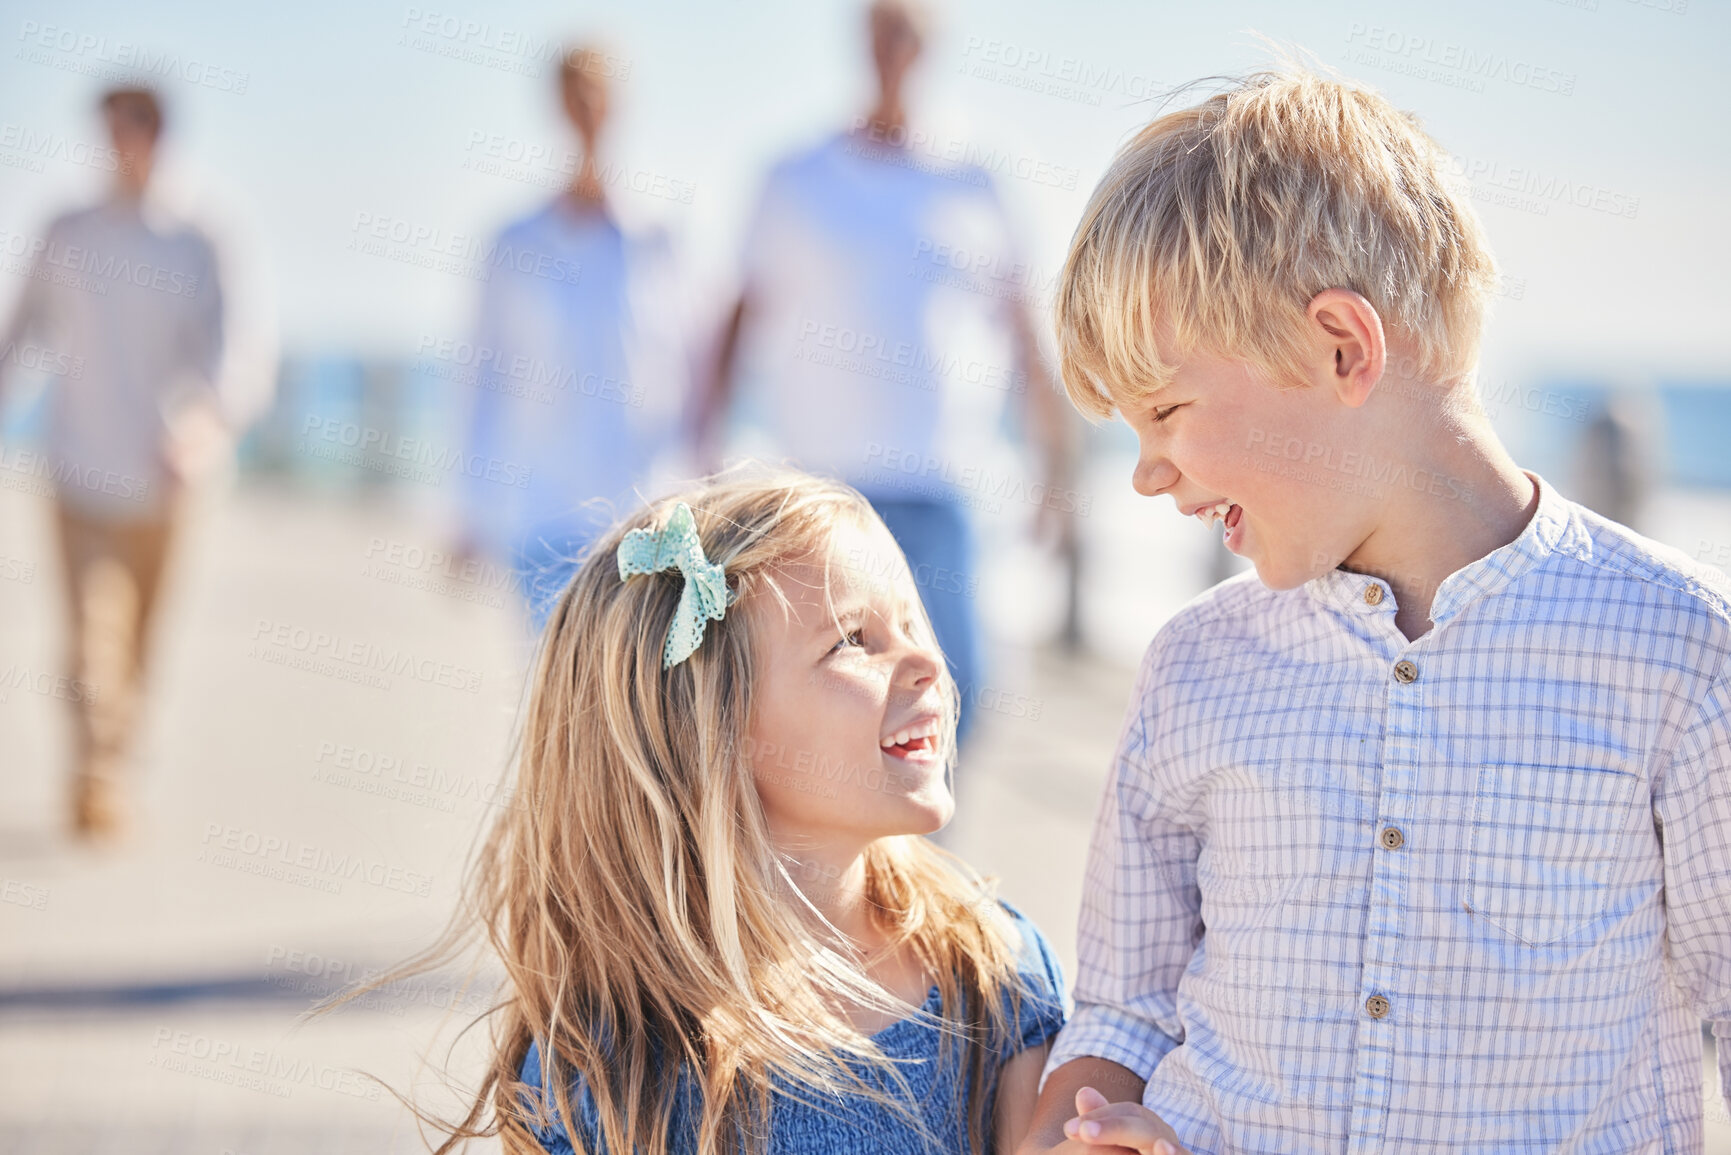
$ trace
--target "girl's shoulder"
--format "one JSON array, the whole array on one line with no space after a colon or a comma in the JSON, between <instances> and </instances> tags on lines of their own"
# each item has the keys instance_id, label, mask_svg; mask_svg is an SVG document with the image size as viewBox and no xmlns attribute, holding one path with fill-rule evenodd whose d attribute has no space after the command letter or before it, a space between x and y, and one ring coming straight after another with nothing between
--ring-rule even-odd
<instances>
[{"instance_id":1,"label":"girl's shoulder","mask_svg":"<svg viewBox=\"0 0 1731 1155\"><path fill-rule=\"evenodd\" d=\"M1010 1037L1004 1040L1003 1058L1050 1041L1065 1023L1066 986L1061 964L1049 940L1033 921L1012 903L998 899L1016 956L1015 981L1005 984L1004 994ZM573 1151L564 1120L557 1116L539 1042L532 1042L519 1069L519 1078L528 1090L539 1092L546 1104L546 1123L538 1125L533 1119L534 1103L526 1101L525 1120L549 1155L566 1155ZM569 1089L571 1107L576 1116L576 1127L591 1151L601 1149L599 1120L592 1094L581 1072L575 1072ZM903 1020L878 1036L879 1041L902 1058L914 1057L901 1052L935 1046L936 1035L929 1026L917 1030L918 1020ZM778 1113L778 1124L799 1131L805 1126L825 1129L825 1120L793 1118L805 1113L784 1107ZM925 1010L936 1011L939 1007L929 1000Z\"/></svg>"},{"instance_id":2,"label":"girl's shoulder","mask_svg":"<svg viewBox=\"0 0 1731 1155\"><path fill-rule=\"evenodd\" d=\"M601 1133L600 1115L586 1076L580 1071L569 1071L568 1096L575 1117L574 1126L559 1113L554 1091L547 1074L539 1041L532 1041L519 1068L518 1079L525 1087L521 1120L549 1155L573 1155L572 1130L580 1135L587 1151L605 1154L607 1148ZM693 1086L688 1079L681 1079L678 1108L683 1115L689 1115L694 1107ZM680 1138L674 1150L685 1151L684 1138ZM685 1136L676 1127L675 1136Z\"/></svg>"},{"instance_id":3,"label":"girl's shoulder","mask_svg":"<svg viewBox=\"0 0 1731 1155\"><path fill-rule=\"evenodd\" d=\"M574 1150L568 1136L556 1115L555 1098L544 1073L541 1052L538 1041L532 1041L518 1071L518 1079L545 1104L546 1125L537 1125L534 1100L528 1092L524 1096L524 1120L543 1147L553 1155L566 1155Z\"/></svg>"},{"instance_id":4,"label":"girl's shoulder","mask_svg":"<svg viewBox=\"0 0 1731 1155\"><path fill-rule=\"evenodd\" d=\"M1017 936L1017 983L1007 994L1019 1037L1014 1052L1049 1041L1064 1024L1066 991L1062 967L1050 942L1034 922L1010 902L998 899Z\"/></svg>"}]
</instances>

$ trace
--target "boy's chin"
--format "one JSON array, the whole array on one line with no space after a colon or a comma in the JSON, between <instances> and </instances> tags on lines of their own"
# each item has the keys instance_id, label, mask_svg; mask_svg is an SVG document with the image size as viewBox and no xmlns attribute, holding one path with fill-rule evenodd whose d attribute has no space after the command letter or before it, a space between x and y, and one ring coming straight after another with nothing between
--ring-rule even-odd
<instances>
[{"instance_id":1,"label":"boy's chin","mask_svg":"<svg viewBox=\"0 0 1731 1155\"><path fill-rule=\"evenodd\" d=\"M1319 571L1312 565L1301 565L1295 560L1259 556L1251 559L1259 580L1270 590L1281 591L1298 588L1319 575Z\"/></svg>"}]
</instances>

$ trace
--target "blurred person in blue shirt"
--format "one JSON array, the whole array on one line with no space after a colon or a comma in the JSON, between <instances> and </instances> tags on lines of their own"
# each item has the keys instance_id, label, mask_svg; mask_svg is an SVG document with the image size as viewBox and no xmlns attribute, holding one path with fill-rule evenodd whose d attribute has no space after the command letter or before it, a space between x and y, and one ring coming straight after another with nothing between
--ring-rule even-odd
<instances>
[{"instance_id":1,"label":"blurred person in blue shirt","mask_svg":"<svg viewBox=\"0 0 1731 1155\"><path fill-rule=\"evenodd\" d=\"M472 556L483 551L511 562L537 632L587 544L619 515L630 511L676 468L678 416L687 398L689 374L678 279L667 232L643 221L607 191L621 170L603 165L596 150L609 110L608 78L617 70L617 59L593 44L567 50L557 79L562 106L582 145L571 185L538 210L499 233L481 303L476 338L478 369L468 431L467 455L498 467L468 470L461 494L462 552Z\"/></svg>"},{"instance_id":2,"label":"blurred person in blue shirt","mask_svg":"<svg viewBox=\"0 0 1731 1155\"><path fill-rule=\"evenodd\" d=\"M936 141L930 129L911 123L903 96L925 42L926 10L904 0L879 0L867 9L867 29L879 98L854 126L776 164L766 182L747 234L741 292L692 420L700 458L714 463L738 377L750 376L767 437L795 466L842 479L866 494L905 554L963 699L959 734L966 737L983 688L974 511L1022 507L1031 514L1035 531L1072 547L1077 495L1067 488L1074 426L1043 368L1030 312L1040 289L1017 248L990 172L964 158L978 148L965 141ZM996 434L1011 398L1042 461L1039 473L1028 474L1000 453Z\"/></svg>"}]
</instances>

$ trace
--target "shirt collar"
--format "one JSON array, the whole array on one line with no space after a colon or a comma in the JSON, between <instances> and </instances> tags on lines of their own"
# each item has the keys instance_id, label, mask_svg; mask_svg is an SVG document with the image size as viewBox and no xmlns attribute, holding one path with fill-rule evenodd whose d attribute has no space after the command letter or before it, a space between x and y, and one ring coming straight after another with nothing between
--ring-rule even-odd
<instances>
[{"instance_id":1,"label":"shirt collar","mask_svg":"<svg viewBox=\"0 0 1731 1155\"><path fill-rule=\"evenodd\" d=\"M1516 539L1453 572L1440 583L1431 604L1430 620L1439 626L1477 598L1501 591L1557 550L1571 531L1572 504L1538 474L1523 470L1538 488L1538 507ZM1337 568L1306 582L1306 589L1314 599L1337 610L1363 613L1394 612L1395 604L1386 579Z\"/></svg>"},{"instance_id":2,"label":"shirt collar","mask_svg":"<svg viewBox=\"0 0 1731 1155\"><path fill-rule=\"evenodd\" d=\"M153 174L139 198L110 189L99 205L110 220L130 226L141 225L152 232L169 233L185 227L198 215L193 208L191 195L185 186L176 181L172 172Z\"/></svg>"},{"instance_id":3,"label":"shirt collar","mask_svg":"<svg viewBox=\"0 0 1731 1155\"><path fill-rule=\"evenodd\" d=\"M891 138L871 134L863 117L856 119L851 126L836 132L825 143L833 162L862 161L877 166L952 180L965 179L975 168L957 157L968 151L961 145L967 138L962 135L951 136L938 128L936 122L911 121Z\"/></svg>"},{"instance_id":4,"label":"shirt collar","mask_svg":"<svg viewBox=\"0 0 1731 1155\"><path fill-rule=\"evenodd\" d=\"M562 191L544 204L540 214L542 225L562 237L577 236L602 230L616 233L627 242L637 242L657 239L665 233L665 227L654 209L641 205L639 195L627 191L622 195L609 190L599 210L579 213L567 200L566 193Z\"/></svg>"}]
</instances>

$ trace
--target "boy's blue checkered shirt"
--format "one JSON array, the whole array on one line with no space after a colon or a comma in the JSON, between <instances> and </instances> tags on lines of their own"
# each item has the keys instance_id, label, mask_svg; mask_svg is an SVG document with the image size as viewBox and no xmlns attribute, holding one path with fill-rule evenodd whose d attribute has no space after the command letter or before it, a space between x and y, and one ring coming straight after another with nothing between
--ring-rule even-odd
<instances>
[{"instance_id":1,"label":"boy's blue checkered shirt","mask_svg":"<svg viewBox=\"0 0 1731 1155\"><path fill-rule=\"evenodd\" d=\"M1080 923L1076 1013L1056 1044L1046 1071L1081 1056L1104 1056L1147 1078L1144 1103L1166 1119L1196 1155L1231 1152L1698 1153L1704 1128L1700 1020L1716 1023L1720 1086L1704 1088L1711 1111L1731 1107L1731 581L1584 509L1537 479L1538 510L1517 540L1449 576L1435 593L1432 630L1410 642L1395 628L1395 602L1386 581L1338 570L1282 593L1244 574L1201 596L1160 631L1145 656L1093 837Z\"/></svg>"}]
</instances>

